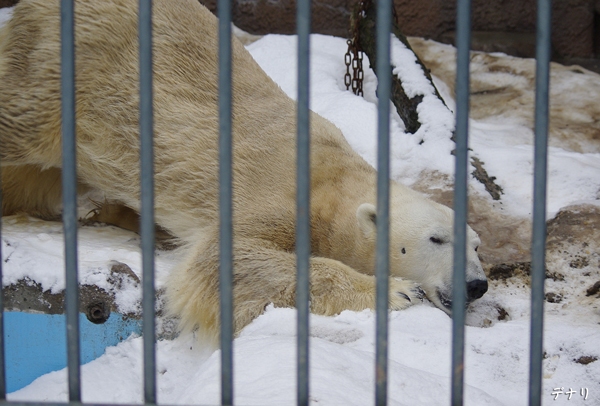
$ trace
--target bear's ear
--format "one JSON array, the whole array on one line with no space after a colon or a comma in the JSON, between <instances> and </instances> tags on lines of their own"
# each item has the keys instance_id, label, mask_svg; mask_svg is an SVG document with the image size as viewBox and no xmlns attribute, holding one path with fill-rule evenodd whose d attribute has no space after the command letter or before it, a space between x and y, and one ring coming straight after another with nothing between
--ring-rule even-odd
<instances>
[{"instance_id":1,"label":"bear's ear","mask_svg":"<svg viewBox=\"0 0 600 406\"><path fill-rule=\"evenodd\" d=\"M376 231L376 208L373 204L365 203L360 205L357 211L357 216L358 224L365 236L369 237L373 235Z\"/></svg>"}]
</instances>

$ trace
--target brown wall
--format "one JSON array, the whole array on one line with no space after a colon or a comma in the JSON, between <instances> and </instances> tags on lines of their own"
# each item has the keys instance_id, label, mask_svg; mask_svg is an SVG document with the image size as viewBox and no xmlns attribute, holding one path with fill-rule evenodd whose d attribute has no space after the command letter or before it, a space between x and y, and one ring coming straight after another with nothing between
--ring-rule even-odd
<instances>
[{"instance_id":1,"label":"brown wall","mask_svg":"<svg viewBox=\"0 0 600 406\"><path fill-rule=\"evenodd\" d=\"M502 51L520 56L533 56L535 47L536 7L537 0L473 0L472 9L473 49L492 51ZM555 57L593 57L595 48L600 47L600 0L553 0L553 25L552 46ZM453 38L455 26L456 3L448 0L393 0L398 17L400 27L406 35L424 37L451 43ZM295 29L295 0L234 0L233 21L241 28L252 33L261 34L272 32L291 34ZM348 37L349 16L357 0L313 0L312 7L313 32ZM200 0L212 10L216 10L216 0Z\"/></svg>"},{"instance_id":2,"label":"brown wall","mask_svg":"<svg viewBox=\"0 0 600 406\"><path fill-rule=\"evenodd\" d=\"M0 0L0 8L8 7L13 5L16 4L17 0Z\"/></svg>"},{"instance_id":3,"label":"brown wall","mask_svg":"<svg viewBox=\"0 0 600 406\"><path fill-rule=\"evenodd\" d=\"M478 50L501 51L520 56L533 56L535 47L536 0L472 0L473 18L473 48ZM553 26L552 45L555 58L568 57L578 57L589 58L600 54L600 0L553 0ZM400 28L406 35L425 37L449 43L453 42L455 24L456 2L447 0L394 0L394 5L398 16ZM296 0L234 0L233 21L241 28L254 34L277 33L294 34ZM313 32L348 37L350 12L358 0L313 0L312 5ZM216 10L216 0L200 0L212 10ZM17 0L0 0L0 7L13 5Z\"/></svg>"}]
</instances>

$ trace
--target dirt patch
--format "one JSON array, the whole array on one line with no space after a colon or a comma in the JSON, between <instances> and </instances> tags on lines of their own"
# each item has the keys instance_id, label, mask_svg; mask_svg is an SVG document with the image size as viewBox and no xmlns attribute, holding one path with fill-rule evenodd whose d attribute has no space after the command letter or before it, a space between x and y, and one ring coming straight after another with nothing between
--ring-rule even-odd
<instances>
[{"instance_id":1,"label":"dirt patch","mask_svg":"<svg viewBox=\"0 0 600 406\"><path fill-rule=\"evenodd\" d=\"M580 243L583 250L587 252L600 248L596 242L600 237L600 207L589 205L579 205L577 206L570 206L563 209L552 219L547 222L547 230L548 240L547 245L548 249L557 249L566 244ZM579 257L581 261L587 257ZM589 258L586 264L589 265Z\"/></svg>"},{"instance_id":2,"label":"dirt patch","mask_svg":"<svg viewBox=\"0 0 600 406\"><path fill-rule=\"evenodd\" d=\"M489 271L488 275L491 280L504 280L515 277L520 276L529 276L531 273L531 262L516 262L518 263L504 264L498 264L491 267Z\"/></svg>"},{"instance_id":3,"label":"dirt patch","mask_svg":"<svg viewBox=\"0 0 600 406\"><path fill-rule=\"evenodd\" d=\"M589 286L600 278L600 207L591 205L579 205L565 208L558 213L555 217L547 222L547 263L550 268L566 267L573 270L574 275L579 275L584 285Z\"/></svg>"},{"instance_id":4,"label":"dirt patch","mask_svg":"<svg viewBox=\"0 0 600 406\"><path fill-rule=\"evenodd\" d=\"M518 263L498 264L494 265L489 268L488 275L491 280L505 280L516 277L522 277L528 282L531 275L531 262L516 262ZM562 274L557 272L550 272L547 268L545 271L545 277L554 281L564 281L566 277Z\"/></svg>"},{"instance_id":5,"label":"dirt patch","mask_svg":"<svg viewBox=\"0 0 600 406\"><path fill-rule=\"evenodd\" d=\"M550 293L546 293L545 298L546 301L550 303L558 303L562 302L563 299L562 295L558 294L554 292L548 292Z\"/></svg>"},{"instance_id":6,"label":"dirt patch","mask_svg":"<svg viewBox=\"0 0 600 406\"><path fill-rule=\"evenodd\" d=\"M479 53L473 52L471 58L470 117L479 121L494 120L503 117L518 122L533 132L534 120L535 80L535 59L518 58L504 55ZM549 145L575 152L600 152L600 105L596 96L600 93L600 75L579 66L566 66L556 63L551 63ZM454 95L456 63L456 50L452 47L420 38L411 37L408 42L430 70L433 75L443 81ZM532 144L533 138L521 140L523 144ZM591 97L581 97L582 93Z\"/></svg>"},{"instance_id":7,"label":"dirt patch","mask_svg":"<svg viewBox=\"0 0 600 406\"><path fill-rule=\"evenodd\" d=\"M587 365L598 360L598 358L594 356L583 356L577 359L574 359L575 362L583 365Z\"/></svg>"}]
</instances>

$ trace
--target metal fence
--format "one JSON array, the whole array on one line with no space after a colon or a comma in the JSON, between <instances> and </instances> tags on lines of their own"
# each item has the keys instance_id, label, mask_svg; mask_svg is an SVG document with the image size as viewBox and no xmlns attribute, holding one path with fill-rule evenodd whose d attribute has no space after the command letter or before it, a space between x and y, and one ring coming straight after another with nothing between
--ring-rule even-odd
<instances>
[{"instance_id":1,"label":"metal fence","mask_svg":"<svg viewBox=\"0 0 600 406\"><path fill-rule=\"evenodd\" d=\"M63 216L65 239L66 293L69 403L74 405L81 402L77 264L76 164L75 149L74 12L73 0L61 0L63 160ZM532 294L529 404L541 405L542 350L545 252L545 212L551 10L551 0L538 0L534 188L532 259ZM143 284L144 392L145 404L156 404L155 346L154 245L153 167L152 52L151 0L139 0L141 176L141 217ZM457 19L456 140L455 222L452 368L451 405L463 405L463 398L467 189L467 169L469 89L469 65L471 0L458 0ZM219 100L220 140L219 144L220 174L220 234L222 405L233 404L232 321L232 239L231 44L231 0L219 0ZM297 17L298 43L298 100L297 251L298 365L297 403L304 406L309 404L309 385L308 344L310 227L309 222L309 58L310 0L298 0ZM376 374L375 405L385 405L387 396L388 275L389 233L389 103L379 103L378 126L377 232L376 263L377 289L376 314L376 362L374 368ZM377 0L377 61L379 84L378 95L383 100L389 99L391 85L389 60L390 54L391 0ZM0 402L16 406L24 403L6 401L3 320L0 316ZM4 306L0 290L0 310Z\"/></svg>"}]
</instances>

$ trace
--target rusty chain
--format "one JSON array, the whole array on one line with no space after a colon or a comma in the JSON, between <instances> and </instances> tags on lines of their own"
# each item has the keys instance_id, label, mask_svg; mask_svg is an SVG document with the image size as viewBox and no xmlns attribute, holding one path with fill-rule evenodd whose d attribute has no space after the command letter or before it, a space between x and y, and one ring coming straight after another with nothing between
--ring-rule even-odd
<instances>
[{"instance_id":1,"label":"rusty chain","mask_svg":"<svg viewBox=\"0 0 600 406\"><path fill-rule=\"evenodd\" d=\"M348 51L345 55L345 62L347 69L345 76L345 84L348 91L351 85L354 94L361 96L363 95L362 85L364 76L362 64L363 60L363 52L357 50L357 47L353 44L353 40L349 39L347 42L349 47ZM352 67L352 75L350 72L350 67Z\"/></svg>"},{"instance_id":2,"label":"rusty chain","mask_svg":"<svg viewBox=\"0 0 600 406\"><path fill-rule=\"evenodd\" d=\"M348 38L347 42L348 46L348 50L345 55L346 74L345 74L344 78L344 82L346 86L346 87L348 91L352 82L352 76L350 73L350 68L352 61L352 56L350 52L351 52L352 40Z\"/></svg>"},{"instance_id":3,"label":"rusty chain","mask_svg":"<svg viewBox=\"0 0 600 406\"><path fill-rule=\"evenodd\" d=\"M364 54L359 44L359 21L366 16L366 9L370 6L371 0L360 0L358 7L358 11L352 27L352 38L347 40L348 49L345 55L346 72L344 80L347 90L351 87L354 94L359 96L363 96L363 81L364 77L363 64L363 56ZM350 72L350 67L352 67L352 75Z\"/></svg>"},{"instance_id":4,"label":"rusty chain","mask_svg":"<svg viewBox=\"0 0 600 406\"><path fill-rule=\"evenodd\" d=\"M363 81L364 77L363 64L363 57L364 53L360 47L359 36L359 28L360 22L366 15L368 8L372 5L372 0L359 0L356 17L352 22L352 38L347 40L348 49L345 55L346 72L344 80L347 90L351 87L354 94L359 96L363 96ZM398 19L395 8L392 6L393 17L397 26ZM349 68L352 67L352 75Z\"/></svg>"}]
</instances>

